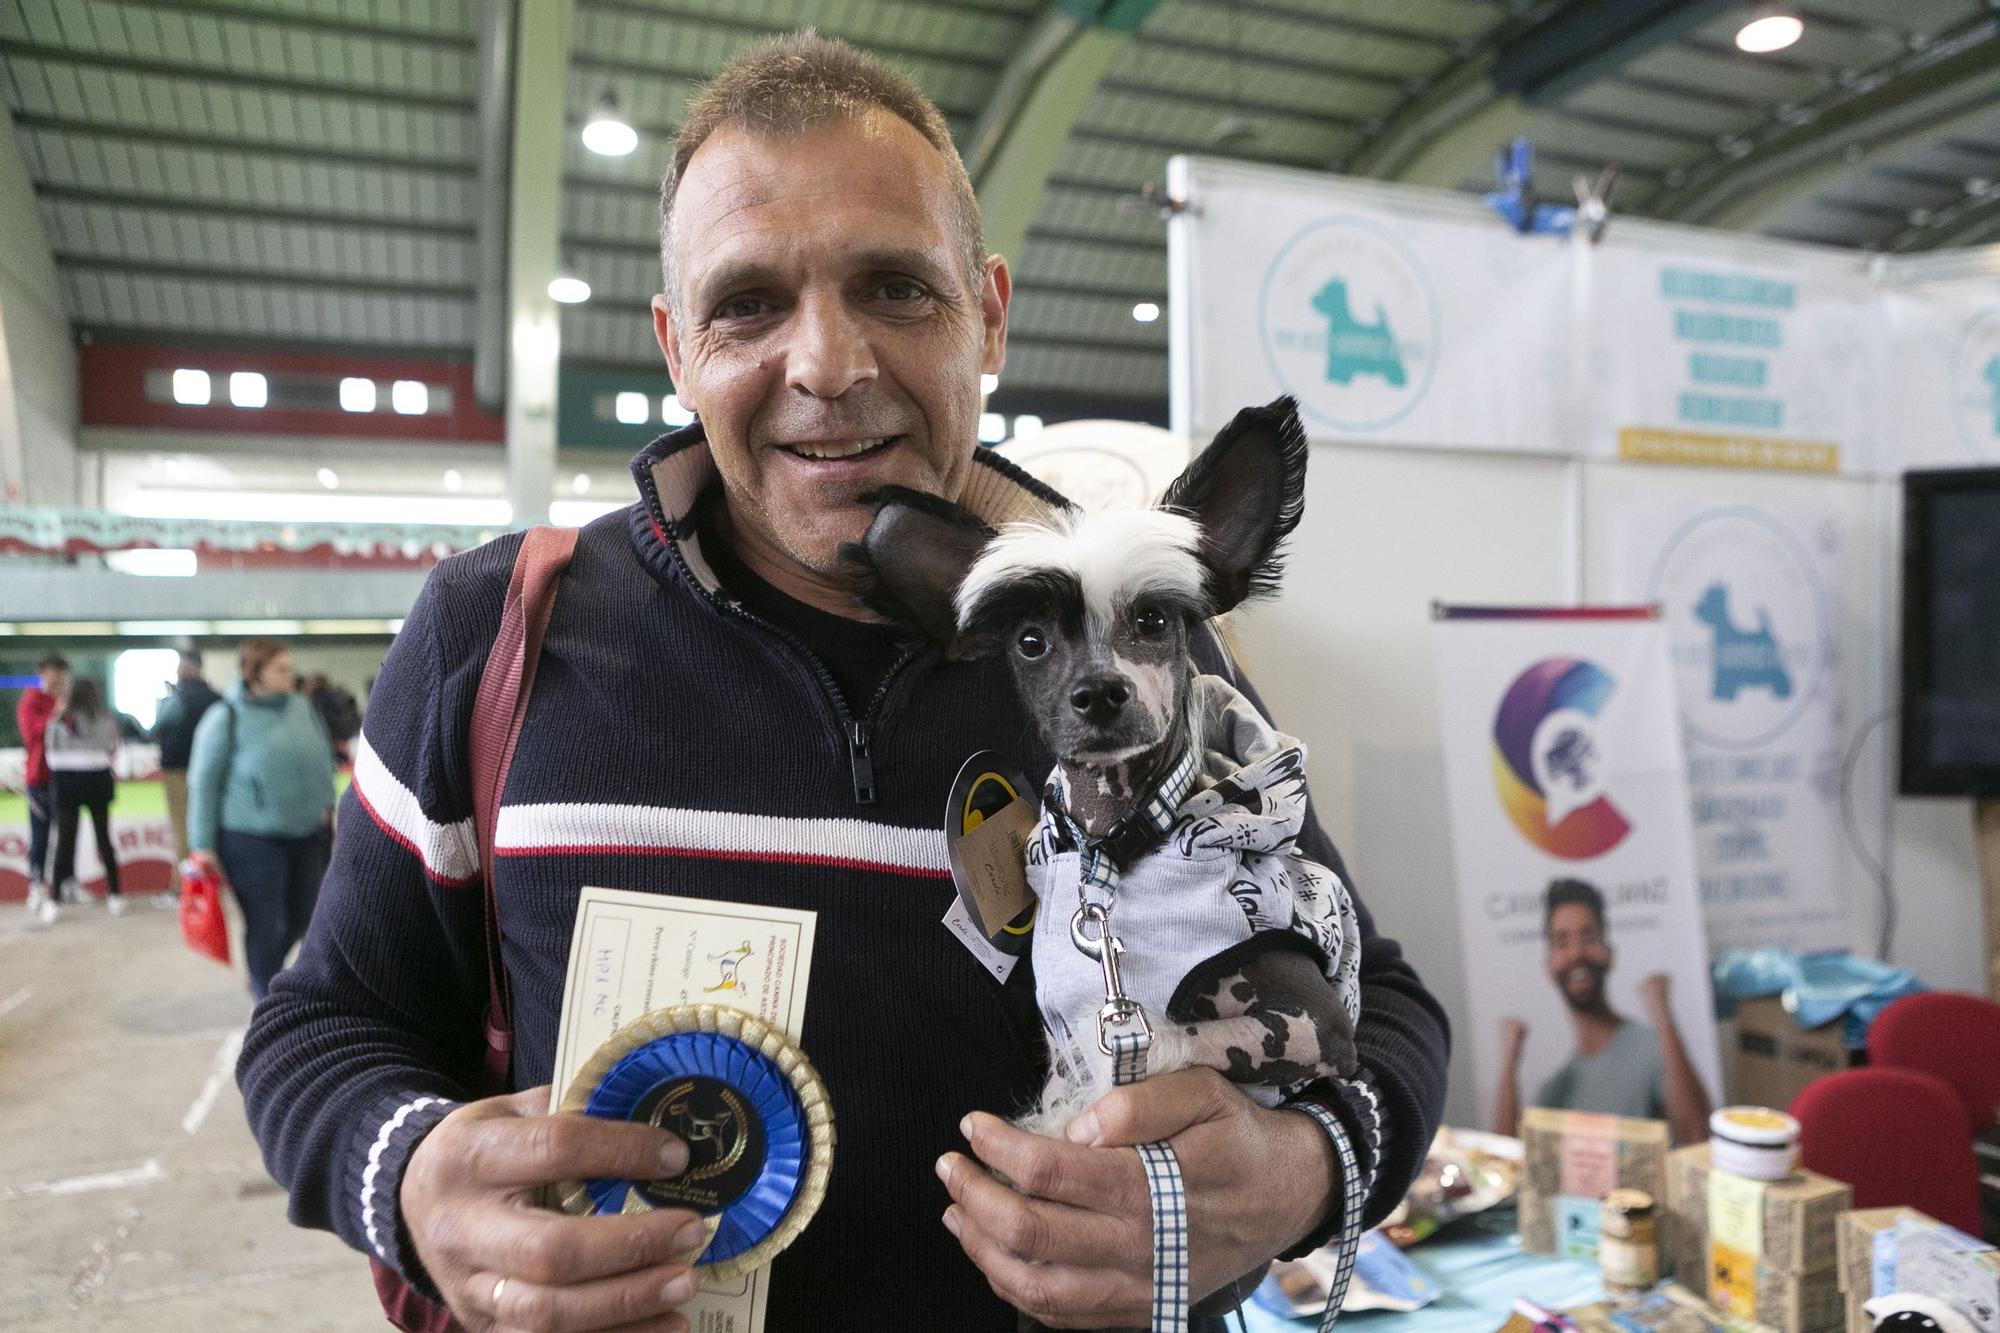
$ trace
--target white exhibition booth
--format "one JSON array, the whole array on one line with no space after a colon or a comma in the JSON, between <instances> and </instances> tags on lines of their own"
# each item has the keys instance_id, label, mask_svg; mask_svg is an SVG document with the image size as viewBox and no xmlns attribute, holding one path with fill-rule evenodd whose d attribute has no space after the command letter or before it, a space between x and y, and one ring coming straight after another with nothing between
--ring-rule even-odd
<instances>
[{"instance_id":1,"label":"white exhibition booth","mask_svg":"<svg viewBox=\"0 0 2000 1333\"><path fill-rule=\"evenodd\" d=\"M1313 441L1306 510L1278 599L1233 626L1248 669L1282 724L1308 741L1315 803L1384 930L1400 938L1461 1026L1470 1011L1434 654L1432 605L1660 604L1679 688L1709 943L1877 949L1883 893L1841 827L1844 795L1866 855L1883 863L1900 909L1890 954L1936 988L1984 990L1980 889L1969 803L1893 797L1900 475L1905 469L2000 463L2000 247L1906 260L1616 218L1602 239L1518 235L1478 200L1458 195L1183 157L1171 164L1170 292L1173 433L1202 443L1243 406L1296 395ZM1477 1123L1472 1051L1495 1044L1485 1016L1456 1039L1449 1121ZM1720 666L1730 643L1751 643L1775 674L1736 679Z\"/></svg>"}]
</instances>

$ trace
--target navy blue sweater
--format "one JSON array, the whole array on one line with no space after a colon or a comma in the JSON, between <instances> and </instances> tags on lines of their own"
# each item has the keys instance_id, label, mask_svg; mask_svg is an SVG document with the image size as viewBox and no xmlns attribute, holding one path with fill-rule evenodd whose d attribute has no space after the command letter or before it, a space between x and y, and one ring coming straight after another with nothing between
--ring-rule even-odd
<instances>
[{"instance_id":1,"label":"navy blue sweater","mask_svg":"<svg viewBox=\"0 0 2000 1333\"><path fill-rule=\"evenodd\" d=\"M749 615L720 588L700 548L694 514L717 478L699 424L658 440L634 461L642 501L585 527L560 591L501 811L495 879L516 1028L514 1087L548 1082L578 888L583 884L811 909L820 914L804 1039L837 1107L841 1144L822 1213L773 1267L771 1330L825 1327L830 1314L1010 1333L1016 1323L938 1220L949 1201L931 1168L969 1109L1011 1113L1031 1100L1045 1064L1027 969L1000 986L939 923L953 897L940 822L954 771L976 749L1001 749L1032 773L1051 766L1000 665L952 663L914 652L852 710L799 642ZM465 752L468 718L520 539L516 534L439 564L410 613L373 692L331 867L301 955L256 1010L237 1072L253 1129L298 1223L328 1229L426 1285L396 1210L403 1168L420 1137L477 1086L486 964ZM1399 1200L1435 1130L1443 1097L1448 1039L1442 1014L1394 943L1375 934L1363 908L1361 1078L1325 1098L1349 1127L1371 1220ZM967 505L995 521L1037 511L1052 496L982 450ZM1339 856L1309 821L1306 853L1340 870Z\"/></svg>"}]
</instances>

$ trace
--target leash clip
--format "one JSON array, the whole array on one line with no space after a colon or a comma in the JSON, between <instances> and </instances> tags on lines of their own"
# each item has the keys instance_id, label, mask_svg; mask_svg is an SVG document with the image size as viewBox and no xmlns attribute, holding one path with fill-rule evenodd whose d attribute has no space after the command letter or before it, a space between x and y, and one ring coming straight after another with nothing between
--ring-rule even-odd
<instances>
[{"instance_id":1,"label":"leash clip","mask_svg":"<svg viewBox=\"0 0 2000 1333\"><path fill-rule=\"evenodd\" d=\"M1095 903L1086 902L1079 906L1070 923L1070 931L1074 945L1083 955L1098 963L1103 977L1105 1001L1098 1014L1098 1043L1104 1055L1113 1055L1112 1029L1128 1030L1138 1039L1140 1051L1150 1046L1153 1034L1140 1005L1123 993L1117 957L1123 952L1123 944L1108 929L1109 909ZM1086 923L1096 927L1095 938L1085 933Z\"/></svg>"}]
</instances>

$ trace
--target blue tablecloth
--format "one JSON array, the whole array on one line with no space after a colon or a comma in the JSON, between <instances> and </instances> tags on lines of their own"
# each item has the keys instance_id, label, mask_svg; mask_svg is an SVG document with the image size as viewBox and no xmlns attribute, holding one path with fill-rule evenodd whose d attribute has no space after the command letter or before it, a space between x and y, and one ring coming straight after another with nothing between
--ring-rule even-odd
<instances>
[{"instance_id":1,"label":"blue tablecloth","mask_svg":"<svg viewBox=\"0 0 2000 1333\"><path fill-rule=\"evenodd\" d=\"M1517 1297L1525 1296L1550 1309L1586 1304L1603 1298L1600 1270L1594 1263L1546 1258L1522 1252L1515 1232L1515 1212L1510 1206L1464 1221L1409 1251L1408 1256L1443 1288L1443 1294L1429 1306L1415 1312L1369 1311L1343 1315L1339 1327L1352 1333L1494 1333L1507 1318ZM1314 1326L1314 1321L1284 1319L1251 1302L1244 1309L1250 1333L1294 1333Z\"/></svg>"}]
</instances>

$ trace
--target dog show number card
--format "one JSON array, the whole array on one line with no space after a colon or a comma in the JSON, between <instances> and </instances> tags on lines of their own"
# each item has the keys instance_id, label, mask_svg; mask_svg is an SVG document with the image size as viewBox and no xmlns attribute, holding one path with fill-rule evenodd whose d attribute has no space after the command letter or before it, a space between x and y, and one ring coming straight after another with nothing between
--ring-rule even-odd
<instances>
[{"instance_id":1,"label":"dog show number card","mask_svg":"<svg viewBox=\"0 0 2000 1333\"><path fill-rule=\"evenodd\" d=\"M550 1112L558 1111L563 1095L590 1057L625 1024L651 1011L673 1005L723 1005L754 1015L796 1040L801 1039L817 915L812 912L586 887L581 892L567 971L552 1081ZM759 1333L765 1323L770 1268L764 1267L738 1279L704 1285L683 1312L694 1333Z\"/></svg>"}]
</instances>

